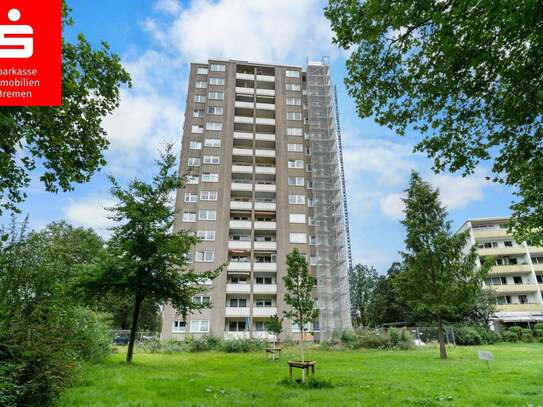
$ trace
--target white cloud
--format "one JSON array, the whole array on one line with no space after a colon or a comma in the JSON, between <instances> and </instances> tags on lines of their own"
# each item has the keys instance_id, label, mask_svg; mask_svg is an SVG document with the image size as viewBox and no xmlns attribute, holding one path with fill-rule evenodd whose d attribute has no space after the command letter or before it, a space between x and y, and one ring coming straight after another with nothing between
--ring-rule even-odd
<instances>
[{"instance_id":1,"label":"white cloud","mask_svg":"<svg viewBox=\"0 0 543 407\"><path fill-rule=\"evenodd\" d=\"M180 3L176 0L160 0L156 3L155 7L158 11L162 11L171 14L176 14L180 12L181 8L181 7Z\"/></svg>"},{"instance_id":2,"label":"white cloud","mask_svg":"<svg viewBox=\"0 0 543 407\"><path fill-rule=\"evenodd\" d=\"M114 225L113 221L107 218L109 212L104 208L114 206L114 202L111 198L97 197L88 197L78 200L72 200L64 209L64 214L66 219L70 222L78 226L86 227L95 229L100 234L107 237L109 234L108 228Z\"/></svg>"},{"instance_id":3,"label":"white cloud","mask_svg":"<svg viewBox=\"0 0 543 407\"><path fill-rule=\"evenodd\" d=\"M491 182L485 179L483 171L480 170L471 176L467 177L458 176L447 174L438 174L430 177L430 181L435 187L439 188L442 202L449 210L462 209L468 206L470 203L483 200L484 196L483 187L491 185Z\"/></svg>"},{"instance_id":4,"label":"white cloud","mask_svg":"<svg viewBox=\"0 0 543 407\"><path fill-rule=\"evenodd\" d=\"M170 46L187 60L194 61L205 61L211 58L219 58L281 63L299 63L308 56L314 58L323 55L333 56L340 53L331 44L332 35L328 21L323 14L324 1L318 0L298 0L294 3L289 0L221 0L217 1L203 0L192 2L187 6L180 9L171 27L164 27L147 21L146 28L161 42L164 38L164 32L168 33ZM161 6L173 10L176 6L168 7L169 2L160 1Z\"/></svg>"},{"instance_id":5,"label":"white cloud","mask_svg":"<svg viewBox=\"0 0 543 407\"><path fill-rule=\"evenodd\" d=\"M379 204L381 212L387 216L391 218L399 220L403 218L405 205L402 199L403 195L398 193L392 193L383 197L379 200Z\"/></svg>"}]
</instances>

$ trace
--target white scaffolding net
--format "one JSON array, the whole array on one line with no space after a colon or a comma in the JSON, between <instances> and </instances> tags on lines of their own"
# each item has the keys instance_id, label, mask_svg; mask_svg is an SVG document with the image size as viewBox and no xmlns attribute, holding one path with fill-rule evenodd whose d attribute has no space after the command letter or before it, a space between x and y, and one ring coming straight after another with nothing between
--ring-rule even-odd
<instances>
[{"instance_id":1,"label":"white scaffolding net","mask_svg":"<svg viewBox=\"0 0 543 407\"><path fill-rule=\"evenodd\" d=\"M320 313L320 328L321 340L328 340L334 331L352 328L348 276L350 265L350 241L348 231L348 222L340 137L336 127L336 119L335 100L330 77L330 66L324 58L322 62L308 62L306 77L310 145L312 158L312 186L314 205L314 216L316 247L316 271L318 296Z\"/></svg>"}]
</instances>

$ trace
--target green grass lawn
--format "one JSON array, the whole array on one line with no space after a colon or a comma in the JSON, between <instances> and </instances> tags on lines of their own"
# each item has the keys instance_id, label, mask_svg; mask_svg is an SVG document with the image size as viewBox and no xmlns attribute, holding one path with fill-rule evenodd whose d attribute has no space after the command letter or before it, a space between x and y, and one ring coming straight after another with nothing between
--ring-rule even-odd
<instances>
[{"instance_id":1,"label":"green grass lawn","mask_svg":"<svg viewBox=\"0 0 543 407\"><path fill-rule=\"evenodd\" d=\"M315 389L283 384L282 380L288 377L287 358L297 358L296 348L288 349L279 361L266 360L264 353L232 354L210 352L202 353L152 354L138 353L132 366L123 364L125 348L101 364L86 366L77 385L67 390L57 407L91 406L142 407L221 406L483 406L543 406L543 344L502 344L492 346L450 348L448 361L439 360L437 349L402 351L338 351L308 350L308 359L317 360L316 377L323 382L329 382L332 387ZM489 350L494 353L495 361L489 370L477 357L476 350Z\"/></svg>"}]
</instances>

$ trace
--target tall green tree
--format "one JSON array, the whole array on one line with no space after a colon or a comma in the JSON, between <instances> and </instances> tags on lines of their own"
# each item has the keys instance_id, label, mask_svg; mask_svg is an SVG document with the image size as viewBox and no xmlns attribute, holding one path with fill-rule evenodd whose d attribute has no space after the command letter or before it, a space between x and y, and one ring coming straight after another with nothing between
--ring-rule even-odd
<instances>
[{"instance_id":1,"label":"tall green tree","mask_svg":"<svg viewBox=\"0 0 543 407\"><path fill-rule=\"evenodd\" d=\"M472 173L480 161L493 160L493 180L513 187L519 199L512 206L513 213L511 225L518 241L527 239L539 244L543 242L543 185L540 178L543 173L543 66L542 59L543 39L543 3L539 1L494 0L490 1L449 0L441 1L396 0L330 0L325 12L335 34L335 44L352 52L347 62L348 75L345 81L349 93L356 101L360 117L374 117L377 122L394 130L401 135L412 129L425 135L414 149L426 152L434 161L435 171L460 171L464 174Z\"/></svg>"},{"instance_id":2,"label":"tall green tree","mask_svg":"<svg viewBox=\"0 0 543 407\"><path fill-rule=\"evenodd\" d=\"M351 307L352 321L356 327L367 326L369 322L369 306L372 300L374 290L378 281L378 275L374 267L358 264L349 272L349 283Z\"/></svg>"},{"instance_id":3,"label":"tall green tree","mask_svg":"<svg viewBox=\"0 0 543 407\"><path fill-rule=\"evenodd\" d=\"M397 288L394 283L394 278L404 270L404 266L398 262L394 262L389 268L386 275L378 277L373 290L370 302L368 305L368 324L374 327L389 323L408 322L412 322L405 305L401 300Z\"/></svg>"},{"instance_id":4,"label":"tall green tree","mask_svg":"<svg viewBox=\"0 0 543 407\"><path fill-rule=\"evenodd\" d=\"M111 193L119 203L108 209L117 225L112 228L112 236L98 265L86 282L86 288L97 293L111 292L120 295L129 296L133 300L130 338L126 361L131 364L142 305L147 299L157 303L170 303L185 318L190 311L209 307L209 304L201 304L193 302L193 296L205 289L205 282L216 277L222 268L204 272L196 272L187 266L187 255L199 240L191 231L173 231L173 225L176 214L171 197L173 193L184 186L184 179L178 175L175 156L172 151L172 145L167 145L160 159L156 161L157 171L152 182L148 183L135 179L124 189L111 177L112 186Z\"/></svg>"},{"instance_id":5,"label":"tall green tree","mask_svg":"<svg viewBox=\"0 0 543 407\"><path fill-rule=\"evenodd\" d=\"M444 339L444 326L447 322L456 320L468 310L473 308L477 301L482 287L482 281L488 269L488 264L478 270L476 264L477 254L473 246L466 254L466 248L469 243L469 231L451 235L446 209L440 203L438 190L434 190L430 184L422 180L418 174L413 172L406 192L405 205L405 217L402 222L406 229L406 250L403 254L407 270L398 274L394 280L399 290L400 296L405 302L412 313L420 320L437 324L440 358L447 359L447 354Z\"/></svg>"},{"instance_id":6,"label":"tall green tree","mask_svg":"<svg viewBox=\"0 0 543 407\"><path fill-rule=\"evenodd\" d=\"M304 337L306 326L319 316L319 310L315 308L313 295L312 293L315 279L310 275L306 258L300 254L299 249L295 249L287 255L287 275L283 277L285 288L284 301L290 306L289 310L284 311L284 316L300 329L300 343L301 361L304 362ZM302 369L302 382L305 382L305 369Z\"/></svg>"},{"instance_id":7,"label":"tall green tree","mask_svg":"<svg viewBox=\"0 0 543 407\"><path fill-rule=\"evenodd\" d=\"M39 168L41 172L39 178L47 191L54 192L72 190L74 183L87 182L96 171L105 164L103 152L108 146L105 131L102 127L102 120L120 104L119 88L122 84L130 84L129 74L123 69L119 57L111 52L107 44L103 42L100 49L94 49L81 33L75 42L69 42L64 38L62 44L62 105L57 107L22 106L16 107L0 107L0 214L3 210L17 211L17 205L25 199L26 195L24 189L29 185L32 172ZM63 30L67 30L73 24L68 6L63 1Z\"/></svg>"}]
</instances>

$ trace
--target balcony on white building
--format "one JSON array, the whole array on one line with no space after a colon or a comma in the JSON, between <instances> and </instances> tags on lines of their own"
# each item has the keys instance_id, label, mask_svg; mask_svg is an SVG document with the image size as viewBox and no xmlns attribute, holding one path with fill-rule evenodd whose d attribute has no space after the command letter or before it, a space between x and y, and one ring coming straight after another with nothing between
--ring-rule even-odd
<instances>
[{"instance_id":1,"label":"balcony on white building","mask_svg":"<svg viewBox=\"0 0 543 407\"><path fill-rule=\"evenodd\" d=\"M266 184L259 183L255 184L255 191L260 192L276 192L276 185L274 184Z\"/></svg>"},{"instance_id":2,"label":"balcony on white building","mask_svg":"<svg viewBox=\"0 0 543 407\"><path fill-rule=\"evenodd\" d=\"M255 153L254 151L255 156L260 157L275 157L276 155L276 153L274 149L255 149Z\"/></svg>"},{"instance_id":3,"label":"balcony on white building","mask_svg":"<svg viewBox=\"0 0 543 407\"><path fill-rule=\"evenodd\" d=\"M257 250L277 250L277 243L273 241L262 241L258 242L256 240L254 243L254 249Z\"/></svg>"},{"instance_id":4,"label":"balcony on white building","mask_svg":"<svg viewBox=\"0 0 543 407\"><path fill-rule=\"evenodd\" d=\"M272 174L272 175L276 173L276 168L273 166L258 166L258 164L255 168L255 173L258 174Z\"/></svg>"},{"instance_id":5,"label":"balcony on white building","mask_svg":"<svg viewBox=\"0 0 543 407\"><path fill-rule=\"evenodd\" d=\"M276 222L272 221L255 221L254 224L254 229L257 230L276 230L277 227Z\"/></svg>"},{"instance_id":6,"label":"balcony on white building","mask_svg":"<svg viewBox=\"0 0 543 407\"><path fill-rule=\"evenodd\" d=\"M257 75L257 81L275 82L275 76L269 75Z\"/></svg>"},{"instance_id":7,"label":"balcony on white building","mask_svg":"<svg viewBox=\"0 0 543 407\"><path fill-rule=\"evenodd\" d=\"M275 307L254 307L253 310L253 317L271 317L275 315L277 315L277 308Z\"/></svg>"},{"instance_id":8,"label":"balcony on white building","mask_svg":"<svg viewBox=\"0 0 543 407\"><path fill-rule=\"evenodd\" d=\"M248 140L252 140L253 138L253 133L245 132L234 132L233 134L233 138L235 139Z\"/></svg>"},{"instance_id":9,"label":"balcony on white building","mask_svg":"<svg viewBox=\"0 0 543 407\"><path fill-rule=\"evenodd\" d=\"M249 317L250 315L250 308L248 307L226 307L225 310L225 316L228 317Z\"/></svg>"},{"instance_id":10,"label":"balcony on white building","mask_svg":"<svg viewBox=\"0 0 543 407\"><path fill-rule=\"evenodd\" d=\"M230 229L250 229L252 228L252 224L250 220L230 220L229 225Z\"/></svg>"},{"instance_id":11,"label":"balcony on white building","mask_svg":"<svg viewBox=\"0 0 543 407\"><path fill-rule=\"evenodd\" d=\"M234 119L234 123L244 123L251 124L254 122L254 118L253 117L245 116L235 116Z\"/></svg>"},{"instance_id":12,"label":"balcony on white building","mask_svg":"<svg viewBox=\"0 0 543 407\"><path fill-rule=\"evenodd\" d=\"M252 191L253 187L253 184L251 183L241 182L237 182L234 180L233 182L232 180L231 189L233 191Z\"/></svg>"},{"instance_id":13,"label":"balcony on white building","mask_svg":"<svg viewBox=\"0 0 543 407\"><path fill-rule=\"evenodd\" d=\"M274 96L275 94L275 90L271 89L260 89L260 88L256 90L256 94L259 95ZM237 92L237 89L236 90Z\"/></svg>"},{"instance_id":14,"label":"balcony on white building","mask_svg":"<svg viewBox=\"0 0 543 407\"><path fill-rule=\"evenodd\" d=\"M273 118L268 118L256 117L256 124L274 125L275 125L275 119Z\"/></svg>"},{"instance_id":15,"label":"balcony on white building","mask_svg":"<svg viewBox=\"0 0 543 407\"><path fill-rule=\"evenodd\" d=\"M249 284L232 284L228 283L226 286L226 292L228 293L235 294L239 294L241 293L246 294L250 293L251 289L251 285Z\"/></svg>"},{"instance_id":16,"label":"balcony on white building","mask_svg":"<svg viewBox=\"0 0 543 407\"><path fill-rule=\"evenodd\" d=\"M234 148L232 149L232 153L233 155L246 156L253 156L254 154L254 152L252 148ZM273 150L275 154L275 152L273 149L272 152Z\"/></svg>"},{"instance_id":17,"label":"balcony on white building","mask_svg":"<svg viewBox=\"0 0 543 407\"><path fill-rule=\"evenodd\" d=\"M257 101L256 105L256 109L265 110L275 110L275 104L269 103L258 103Z\"/></svg>"},{"instance_id":18,"label":"balcony on white building","mask_svg":"<svg viewBox=\"0 0 543 407\"><path fill-rule=\"evenodd\" d=\"M253 94L254 94L254 88L238 87L236 87L236 93Z\"/></svg>"},{"instance_id":19,"label":"balcony on white building","mask_svg":"<svg viewBox=\"0 0 543 407\"><path fill-rule=\"evenodd\" d=\"M253 285L253 293L258 294L276 294L277 292L277 285L275 284L257 284Z\"/></svg>"},{"instance_id":20,"label":"balcony on white building","mask_svg":"<svg viewBox=\"0 0 543 407\"><path fill-rule=\"evenodd\" d=\"M251 210L253 205L254 204L250 201L231 201L230 204L230 208L234 210Z\"/></svg>"},{"instance_id":21,"label":"balcony on white building","mask_svg":"<svg viewBox=\"0 0 543 407\"><path fill-rule=\"evenodd\" d=\"M250 271L251 269L251 262L236 262L230 261L227 267L227 271L233 271L231 272L238 271Z\"/></svg>"},{"instance_id":22,"label":"balcony on white building","mask_svg":"<svg viewBox=\"0 0 543 407\"><path fill-rule=\"evenodd\" d=\"M244 165L234 164L236 165L232 165L232 172L235 173L253 173L253 166L251 165Z\"/></svg>"},{"instance_id":23,"label":"balcony on white building","mask_svg":"<svg viewBox=\"0 0 543 407\"><path fill-rule=\"evenodd\" d=\"M273 262L268 263L264 262L257 262L253 264L253 270L256 272L276 272L277 270L277 263Z\"/></svg>"},{"instance_id":24,"label":"balcony on white building","mask_svg":"<svg viewBox=\"0 0 543 407\"><path fill-rule=\"evenodd\" d=\"M252 109L255 107L253 102L237 101L235 101L235 107L238 108L245 108Z\"/></svg>"},{"instance_id":25,"label":"balcony on white building","mask_svg":"<svg viewBox=\"0 0 543 407\"><path fill-rule=\"evenodd\" d=\"M230 240L227 247L231 250L250 250L251 248L251 242L249 241Z\"/></svg>"},{"instance_id":26,"label":"balcony on white building","mask_svg":"<svg viewBox=\"0 0 543 407\"><path fill-rule=\"evenodd\" d=\"M255 79L255 75L254 74L244 73L236 73L236 79L249 80L253 80Z\"/></svg>"},{"instance_id":27,"label":"balcony on white building","mask_svg":"<svg viewBox=\"0 0 543 407\"><path fill-rule=\"evenodd\" d=\"M261 141L275 141L275 134L260 133L256 133L255 138L256 140Z\"/></svg>"},{"instance_id":28,"label":"balcony on white building","mask_svg":"<svg viewBox=\"0 0 543 407\"><path fill-rule=\"evenodd\" d=\"M254 205L255 210L266 211L275 211L276 209L276 203L272 202L255 202Z\"/></svg>"}]
</instances>

